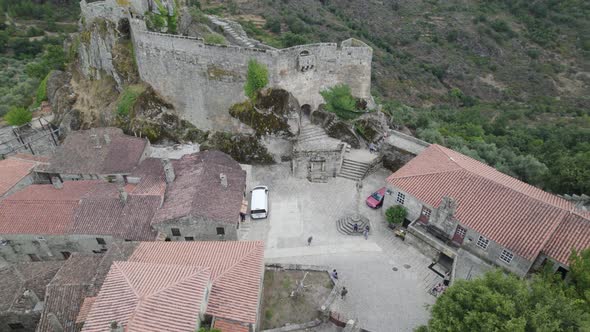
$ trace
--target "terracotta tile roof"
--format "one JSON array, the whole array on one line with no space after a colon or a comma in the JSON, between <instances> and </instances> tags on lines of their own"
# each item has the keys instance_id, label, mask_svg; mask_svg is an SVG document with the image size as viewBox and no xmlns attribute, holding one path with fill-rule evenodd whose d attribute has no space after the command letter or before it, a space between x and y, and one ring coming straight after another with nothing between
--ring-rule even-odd
<instances>
[{"instance_id":1,"label":"terracotta tile roof","mask_svg":"<svg viewBox=\"0 0 590 332\"><path fill-rule=\"evenodd\" d=\"M88 315L96 299L96 297L86 297L83 301L76 319L76 324L81 324L85 322Z\"/></svg>"},{"instance_id":2,"label":"terracotta tile roof","mask_svg":"<svg viewBox=\"0 0 590 332\"><path fill-rule=\"evenodd\" d=\"M78 131L70 133L54 155L50 158L49 165L37 168L38 171L50 173L75 174L107 174L130 173L134 167L138 165L148 142L145 139L124 135L121 129L115 128L95 128L90 130ZM109 137L108 141L105 137Z\"/></svg>"},{"instance_id":3,"label":"terracotta tile roof","mask_svg":"<svg viewBox=\"0 0 590 332\"><path fill-rule=\"evenodd\" d=\"M20 160L31 161L42 164L43 163L48 163L50 158L46 156L36 155L27 154L23 153L18 153L13 155L12 155L8 158L11 159L16 159Z\"/></svg>"},{"instance_id":4,"label":"terracotta tile roof","mask_svg":"<svg viewBox=\"0 0 590 332\"><path fill-rule=\"evenodd\" d=\"M132 188L130 188L132 193L135 195L156 195L164 197L166 190L166 186L165 177L161 160L153 158L147 158L137 167L132 171L131 177L136 177L142 180Z\"/></svg>"},{"instance_id":5,"label":"terracotta tile roof","mask_svg":"<svg viewBox=\"0 0 590 332\"><path fill-rule=\"evenodd\" d=\"M220 319L216 319L214 324L214 328L218 329L222 332L249 332L249 326L242 323L229 321L228 320Z\"/></svg>"},{"instance_id":6,"label":"terracotta tile roof","mask_svg":"<svg viewBox=\"0 0 590 332\"><path fill-rule=\"evenodd\" d=\"M26 289L32 290L39 299L43 300L45 293L45 288L63 264L63 261L50 261L46 262L31 262L27 263L13 264L0 268L0 312L9 311L20 311L31 310L35 305L35 303L23 295Z\"/></svg>"},{"instance_id":7,"label":"terracotta tile roof","mask_svg":"<svg viewBox=\"0 0 590 332\"><path fill-rule=\"evenodd\" d=\"M584 215L581 213L569 213L562 220L557 229L553 234L543 250L546 255L568 266L570 255L573 249L580 250L590 248L590 215Z\"/></svg>"},{"instance_id":8,"label":"terracotta tile roof","mask_svg":"<svg viewBox=\"0 0 590 332\"><path fill-rule=\"evenodd\" d=\"M131 262L114 262L108 275L86 319L82 331L108 331L109 324L114 321L125 327L125 331L132 332L161 332L166 331L185 332L193 332L197 325L202 302L209 283L210 271L206 268L193 266L171 265Z\"/></svg>"},{"instance_id":9,"label":"terracotta tile roof","mask_svg":"<svg viewBox=\"0 0 590 332\"><path fill-rule=\"evenodd\" d=\"M235 224L238 220L246 182L246 173L241 169L240 165L229 156L219 151L206 151L195 154L185 155L179 160L172 161L176 176L175 181L168 186L165 202L154 218L153 223L159 223L187 216L202 217L226 223ZM226 174L228 186L224 188L220 181L220 173Z\"/></svg>"},{"instance_id":10,"label":"terracotta tile roof","mask_svg":"<svg viewBox=\"0 0 590 332\"><path fill-rule=\"evenodd\" d=\"M388 182L431 206L438 207L445 196L453 197L457 203L456 217L460 223L476 231L529 260L534 259L543 248L564 217L573 209L573 205L562 199L504 174L478 161L446 148L433 144L388 178Z\"/></svg>"},{"instance_id":11,"label":"terracotta tile roof","mask_svg":"<svg viewBox=\"0 0 590 332\"><path fill-rule=\"evenodd\" d=\"M76 320L84 300L88 295L92 287L92 283L95 272L102 259L102 255L85 255L74 253L69 259L65 261L64 265L55 276L48 286L45 298L45 303L36 332L54 332L48 319L49 314L53 314L64 328L64 332L77 332Z\"/></svg>"},{"instance_id":12,"label":"terracotta tile roof","mask_svg":"<svg viewBox=\"0 0 590 332\"><path fill-rule=\"evenodd\" d=\"M216 317L239 322L250 323L256 323L259 299L264 268L264 246L262 241L230 241L226 242L212 241L204 242L144 242L139 245L129 260L133 261L160 264L160 263L207 267L211 270L211 278L213 283L206 313Z\"/></svg>"},{"instance_id":13,"label":"terracotta tile roof","mask_svg":"<svg viewBox=\"0 0 590 332\"><path fill-rule=\"evenodd\" d=\"M45 234L49 235L68 234L110 235L124 239L135 240L153 240L157 234L152 230L150 223L157 209L161 205L162 199L161 195L136 194L130 193L125 204L120 200L117 184L97 181L67 181L61 189L56 189L51 185L32 185L0 201L0 233L11 234Z\"/></svg>"},{"instance_id":14,"label":"terracotta tile roof","mask_svg":"<svg viewBox=\"0 0 590 332\"><path fill-rule=\"evenodd\" d=\"M5 160L0 160L0 197L5 194L19 182L28 175L29 175L32 169L38 164L37 162L13 158L9 158Z\"/></svg>"}]
</instances>

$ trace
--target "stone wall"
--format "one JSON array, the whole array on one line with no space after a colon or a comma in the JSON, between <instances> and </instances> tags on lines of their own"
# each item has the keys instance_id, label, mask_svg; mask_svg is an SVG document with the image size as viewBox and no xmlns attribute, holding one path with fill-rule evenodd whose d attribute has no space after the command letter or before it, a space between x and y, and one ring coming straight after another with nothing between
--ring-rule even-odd
<instances>
[{"instance_id":1,"label":"stone wall","mask_svg":"<svg viewBox=\"0 0 590 332\"><path fill-rule=\"evenodd\" d=\"M0 257L8 262L28 262L32 260L29 254L34 254L41 260L64 260L63 252L79 252L91 254L102 250L106 250L107 245L112 242L113 237L105 235L42 235L20 234L3 234L1 238L9 242L4 245L0 245ZM106 245L99 245L96 238L104 238Z\"/></svg>"},{"instance_id":2,"label":"stone wall","mask_svg":"<svg viewBox=\"0 0 590 332\"><path fill-rule=\"evenodd\" d=\"M320 151L293 151L292 164L293 175L298 178L307 179L314 182L326 182L328 178L336 177L339 172L342 163L345 147L342 143L338 148L339 149ZM314 167L319 167L320 162L312 162L315 161L319 161L323 160L323 170L318 169L311 170L312 164L317 165ZM317 179L318 176L323 179Z\"/></svg>"},{"instance_id":3,"label":"stone wall","mask_svg":"<svg viewBox=\"0 0 590 332\"><path fill-rule=\"evenodd\" d=\"M213 220L195 217L189 217L183 218L173 221L163 223L153 224L152 227L158 231L165 234L172 241L187 241L186 237L192 237L195 241L208 240L218 241L223 240L230 240L228 241L238 240L237 231L237 225L239 221L239 215L236 213L236 225L217 222ZM180 232L181 236L173 236L172 232L172 228L177 228ZM223 228L226 235L222 236L217 234L217 228Z\"/></svg>"},{"instance_id":4,"label":"stone wall","mask_svg":"<svg viewBox=\"0 0 590 332\"><path fill-rule=\"evenodd\" d=\"M285 89L294 95L301 104L308 104L315 109L323 100L319 92L340 83L348 84L356 97L370 99L370 82L372 50L369 46L352 46L352 41L344 41L340 47L332 43L304 45L281 50L265 50L205 44L201 39L146 32L145 21L132 18L131 23L136 58L141 79L151 85L157 91L174 104L184 117L201 129L216 130L237 130L236 122L229 115L227 111L230 106L246 99L243 88L246 78L248 60L254 59L267 66L269 73L269 86ZM314 65L307 65L301 68L299 62L302 53L315 58Z\"/></svg>"},{"instance_id":5,"label":"stone wall","mask_svg":"<svg viewBox=\"0 0 590 332\"><path fill-rule=\"evenodd\" d=\"M8 311L0 312L0 331L7 331L30 332L35 332L38 322L40 318L40 311L37 310L33 311L27 311L26 312ZM21 324L23 328L15 329L11 327L11 324Z\"/></svg>"}]
</instances>

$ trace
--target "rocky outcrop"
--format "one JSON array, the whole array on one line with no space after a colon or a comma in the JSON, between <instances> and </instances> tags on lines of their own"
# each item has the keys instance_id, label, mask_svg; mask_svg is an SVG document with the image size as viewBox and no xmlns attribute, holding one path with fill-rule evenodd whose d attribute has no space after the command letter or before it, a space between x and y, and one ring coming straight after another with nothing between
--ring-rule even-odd
<instances>
[{"instance_id":1,"label":"rocky outcrop","mask_svg":"<svg viewBox=\"0 0 590 332\"><path fill-rule=\"evenodd\" d=\"M79 112L72 112L72 106L76 103L77 97L70 82L72 77L70 73L56 70L51 72L47 79L47 96L54 115L53 123L59 127L62 134L67 134L70 130L79 130L82 124Z\"/></svg>"},{"instance_id":2,"label":"rocky outcrop","mask_svg":"<svg viewBox=\"0 0 590 332\"><path fill-rule=\"evenodd\" d=\"M286 138L296 135L299 131L300 115L300 107L297 101L289 92L279 89L268 89L258 94L254 104L249 100L231 106L229 112L232 117L236 118L254 130L255 134L259 137L269 135L274 135Z\"/></svg>"},{"instance_id":3,"label":"rocky outcrop","mask_svg":"<svg viewBox=\"0 0 590 332\"><path fill-rule=\"evenodd\" d=\"M388 144L384 144L381 148L381 152L383 156L383 167L393 172L397 171L399 169L416 156L416 155L412 153Z\"/></svg>"},{"instance_id":4,"label":"rocky outcrop","mask_svg":"<svg viewBox=\"0 0 590 332\"><path fill-rule=\"evenodd\" d=\"M379 140L383 137L384 133L388 131L389 129L387 116L381 112L372 112L366 114L362 116L354 122L354 127L356 131L362 138L368 142L375 142Z\"/></svg>"},{"instance_id":5,"label":"rocky outcrop","mask_svg":"<svg viewBox=\"0 0 590 332\"><path fill-rule=\"evenodd\" d=\"M87 78L100 79L107 75L113 77L120 91L124 85L135 82L139 77L133 56L133 48L130 37L129 23L127 19L122 19L117 23L97 17L93 21L83 24L79 37L79 45L78 49L79 59L79 65L82 72Z\"/></svg>"},{"instance_id":6,"label":"rocky outcrop","mask_svg":"<svg viewBox=\"0 0 590 332\"><path fill-rule=\"evenodd\" d=\"M201 145L201 150L209 150L214 149L219 150L231 156L232 158L241 163L254 164L270 164L274 162L273 157L257 137L251 135L235 134L224 132L218 132L210 136L207 142Z\"/></svg>"},{"instance_id":7,"label":"rocky outcrop","mask_svg":"<svg viewBox=\"0 0 590 332\"><path fill-rule=\"evenodd\" d=\"M335 114L323 110L322 106L311 114L311 122L324 128L328 136L338 139L349 144L353 148L361 148L361 141L355 132L353 126L346 122L337 118Z\"/></svg>"}]
</instances>

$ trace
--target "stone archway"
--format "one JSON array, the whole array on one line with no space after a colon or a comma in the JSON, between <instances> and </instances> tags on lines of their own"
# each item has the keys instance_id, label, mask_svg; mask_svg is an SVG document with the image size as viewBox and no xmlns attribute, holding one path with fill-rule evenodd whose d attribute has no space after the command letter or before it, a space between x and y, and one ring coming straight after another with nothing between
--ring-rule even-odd
<instances>
[{"instance_id":1,"label":"stone archway","mask_svg":"<svg viewBox=\"0 0 590 332\"><path fill-rule=\"evenodd\" d=\"M308 104L305 104L301 106L301 110L302 114L303 115L309 118L310 116L312 111L312 107Z\"/></svg>"}]
</instances>

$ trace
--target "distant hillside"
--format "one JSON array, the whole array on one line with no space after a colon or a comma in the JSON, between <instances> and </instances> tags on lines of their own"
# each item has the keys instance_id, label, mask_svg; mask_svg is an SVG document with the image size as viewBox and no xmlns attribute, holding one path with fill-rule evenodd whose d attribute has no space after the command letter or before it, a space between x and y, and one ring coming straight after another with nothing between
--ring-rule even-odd
<instances>
[{"instance_id":1,"label":"distant hillside","mask_svg":"<svg viewBox=\"0 0 590 332\"><path fill-rule=\"evenodd\" d=\"M353 36L366 42L374 48L373 77L373 92L393 117L393 125L409 128L414 134L430 141L447 145L486 162L507 173L556 193L590 193L590 2L586 0L365 0L236 0L231 1L201 1L201 7L206 12L228 16L241 21L249 34L274 46L284 47L316 41L333 42Z\"/></svg>"}]
</instances>

